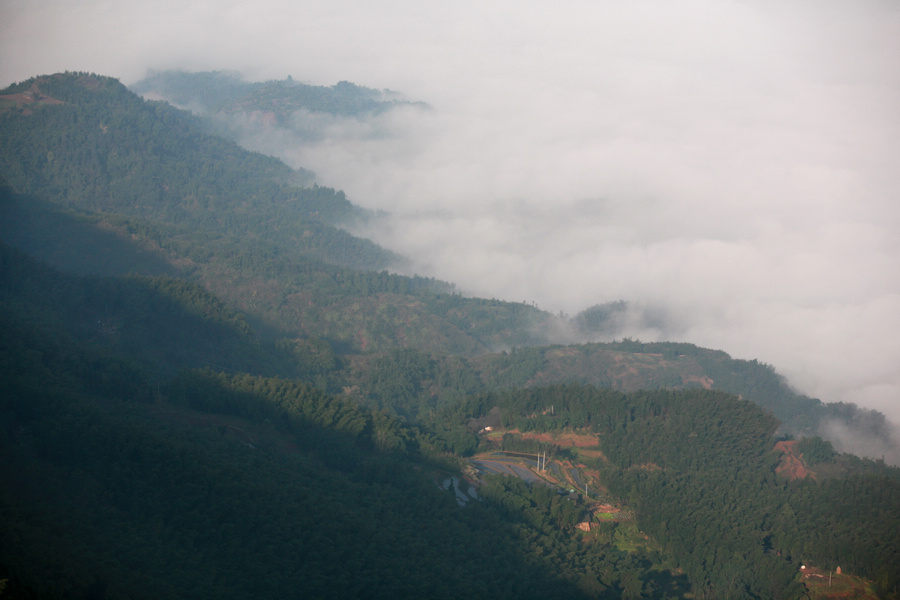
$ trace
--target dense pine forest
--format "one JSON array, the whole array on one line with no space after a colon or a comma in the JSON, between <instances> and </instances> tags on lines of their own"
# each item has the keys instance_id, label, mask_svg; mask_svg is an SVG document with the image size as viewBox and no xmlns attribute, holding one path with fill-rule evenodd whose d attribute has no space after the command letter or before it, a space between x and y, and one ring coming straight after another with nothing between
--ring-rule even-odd
<instances>
[{"instance_id":1,"label":"dense pine forest","mask_svg":"<svg viewBox=\"0 0 900 600\"><path fill-rule=\"evenodd\" d=\"M142 88L181 105L202 104L207 117L141 98L113 79L84 72L36 77L0 91L0 597L19 598L325 598L832 598L812 575L833 575L857 597L900 598L900 468L843 452L838 443L821 437L821 425L830 419L889 443L883 414L797 395L769 365L682 343L593 342L621 305L601 305L569 319L526 304L462 296L449 282L398 274L404 259L344 229L370 216L339 191L314 185L276 159L239 148L207 115L279 106L284 118L297 110L366 115L402 105L392 95L348 84L323 89L287 81L248 85L223 74L155 74ZM579 344L555 338L563 322Z\"/></svg>"}]
</instances>

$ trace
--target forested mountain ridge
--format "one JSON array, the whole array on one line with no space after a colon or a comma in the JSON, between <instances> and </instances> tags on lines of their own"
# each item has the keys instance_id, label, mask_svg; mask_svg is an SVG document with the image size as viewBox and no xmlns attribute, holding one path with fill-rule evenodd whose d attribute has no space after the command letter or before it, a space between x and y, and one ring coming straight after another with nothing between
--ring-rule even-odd
<instances>
[{"instance_id":1,"label":"forested mountain ridge","mask_svg":"<svg viewBox=\"0 0 900 600\"><path fill-rule=\"evenodd\" d=\"M792 597L803 594L797 560L833 569L843 560L845 571L866 574L880 583L882 591L896 590L900 540L893 508L900 499L900 471L877 462L848 458L842 475L814 484L809 479L787 482L776 473L779 456L771 451L771 439L778 422L752 403L720 392L705 390L638 392L630 394L572 384L488 393L470 398L465 413L475 418L486 416L489 406L501 409L501 426L508 431L555 434L571 429L597 436L597 445L563 449L549 441L529 451L572 452L597 465L600 479L616 497L629 499L641 530L654 536L690 575L696 597ZM839 460L827 443L813 437L798 450L807 455L809 464L824 469Z\"/></svg>"},{"instance_id":2,"label":"forested mountain ridge","mask_svg":"<svg viewBox=\"0 0 900 600\"><path fill-rule=\"evenodd\" d=\"M559 348L542 354L547 372L536 373L534 382L580 381L629 390L643 388L709 386L742 395L773 411L782 423L781 435L828 435L840 449L886 456L900 463L900 447L883 415L848 404L830 404L798 394L768 366L754 361L733 360L724 353L700 349L687 344L652 345L630 342L604 348L593 345ZM207 126L235 139L254 140L257 147L272 121L303 139L317 136L318 118L308 118L308 113L363 120L375 114L406 106L423 106L399 99L396 93L367 89L343 82L331 87L309 86L291 81L247 82L238 73L165 71L151 74L131 87L134 92L184 105L203 117ZM433 306L463 331L483 331L498 319L508 319L510 310L527 318L514 319L513 326L528 331L529 335L506 339L507 344L495 337L478 346L435 344L433 334L418 337L408 327L388 327L396 345L441 353L443 348L467 355L514 346L583 342L611 338L616 334L616 323L630 310L625 302L614 302L588 308L571 318L542 314L525 305L508 304L499 309L468 303L464 309L458 298L445 298ZM353 324L361 331L356 347L368 350L384 347L384 342L372 343L373 336L384 341L384 329L374 336L362 322ZM403 300L393 295L375 301L403 307ZM471 322L473 308L486 317ZM877 440L874 444L860 443L856 440ZM329 315L310 315L318 320ZM408 323L409 315L399 318Z\"/></svg>"},{"instance_id":3,"label":"forested mountain ridge","mask_svg":"<svg viewBox=\"0 0 900 600\"><path fill-rule=\"evenodd\" d=\"M81 72L34 78L3 91L1 175L10 186L0 186L6 218L0 228L5 240L60 266L88 273L190 276L246 316L255 327L305 346L322 339L338 355L361 356L360 365L371 361L366 355L399 347L429 354L474 357L502 349L545 345L559 340L557 331L567 331L565 340L588 340L606 334L622 303L591 308L567 320L525 304L461 297L447 284L429 279L403 277L376 270L402 259L333 226L349 219L366 218L342 193L323 187L301 188L290 184L294 176L284 164L205 133L200 120L161 103L143 101L114 80ZM882 415L849 405L826 404L794 393L770 367L683 345L649 345L632 342L607 347L588 345L482 358L468 366L488 365L498 373L474 373L484 385L576 381L626 389L707 386L740 394L775 412L786 435L826 434L821 424L836 420L857 437L881 440L886 455L899 454ZM260 87L218 74L159 74L163 82L182 82L181 94L208 93L228 103ZM348 91L318 106L325 111L346 94L372 99L382 93L344 86ZM434 385L418 385L416 403L429 402ZM347 386L347 375L331 378L336 390ZM336 89L318 87L316 93L325 98ZM364 390L366 376L348 378ZM421 382L429 377L410 373Z\"/></svg>"},{"instance_id":4,"label":"forested mountain ridge","mask_svg":"<svg viewBox=\"0 0 900 600\"><path fill-rule=\"evenodd\" d=\"M2 165L4 180L18 192L48 199L64 207L134 216L151 215L154 220L187 222L229 232L239 226L226 220L229 215L248 213L267 220L265 227L277 231L277 223L299 225L318 223L332 224L364 216L361 210L350 203L343 194L326 188L299 188L288 185L294 173L279 160L243 150L231 142L204 133L197 119L164 103L143 101L114 79L86 74L66 74L37 78L3 89L5 99L16 99L28 91L56 100L52 103L20 103L3 111L3 131L6 142ZM393 258L383 254L372 258L383 263ZM214 212L216 224L209 222Z\"/></svg>"},{"instance_id":5,"label":"forested mountain ridge","mask_svg":"<svg viewBox=\"0 0 900 600\"><path fill-rule=\"evenodd\" d=\"M225 113L267 113L282 121L288 120L298 110L348 116L379 113L401 106L412 105L424 107L424 103L401 100L395 92L366 88L343 80L331 87L315 86L294 81L291 77L281 81L245 82L238 73L163 71L153 73L129 87L136 93L146 97L159 97L178 105L206 114Z\"/></svg>"},{"instance_id":6,"label":"forested mountain ridge","mask_svg":"<svg viewBox=\"0 0 900 600\"><path fill-rule=\"evenodd\" d=\"M566 322L525 304L462 297L447 283L378 271L396 257L335 227L344 219L365 218L339 191L293 186L295 175L282 164L209 135L193 117L160 103L139 100L113 79L78 73L36 78L0 92L1 240L0 261L0 470L13 485L0 490L0 574L16 597L139 597L144 589L179 598L268 596L359 597L652 597L759 598L803 597L798 564L807 560L824 569L840 566L870 578L885 599L900 595L897 468L838 454L827 441L807 437L795 446L818 477L791 481L779 474L773 414L794 432L810 434L834 406L795 394L770 367L687 344L645 344L631 339L607 344L551 345L552 331L574 323L583 340L604 327L602 306ZM446 475L467 473L466 457L495 446L471 424L497 413L506 439L574 433L597 442L585 452L571 449L573 464L596 471L597 483L635 514L632 524L606 523L590 514L588 500L506 478L483 478L479 501L461 508L436 483ZM596 527L584 535L573 526L583 517Z\"/></svg>"},{"instance_id":7,"label":"forested mountain ridge","mask_svg":"<svg viewBox=\"0 0 900 600\"><path fill-rule=\"evenodd\" d=\"M396 92L362 87L344 80L332 86L315 86L295 81L289 76L282 81L248 82L237 73L164 71L150 73L146 78L131 85L130 89L146 98L165 100L199 115L207 130L267 153L275 153L272 143L287 134L300 143L312 143L324 139L335 126L370 131L367 135L384 135L384 125L376 124L379 117L397 110L430 110L425 103L405 100ZM316 176L300 166L297 181L313 182Z\"/></svg>"},{"instance_id":8,"label":"forested mountain ridge","mask_svg":"<svg viewBox=\"0 0 900 600\"><path fill-rule=\"evenodd\" d=\"M0 489L0 580L8 580L11 598L166 596L180 598L268 596L456 598L463 589L468 597L612 597L652 579L683 590L686 584L641 551L626 552L609 543L584 545L570 533L519 520L490 500L461 510L434 482L460 467L442 434L325 393L297 379L226 374L222 369L262 372L291 365L292 351L257 347L247 324L194 284L168 278L104 278L58 274L9 248L0 253L0 467L6 485ZM584 565L591 565L598 574L585 580ZM184 370L167 376L165 369L180 366ZM496 489L497 502L508 494Z\"/></svg>"},{"instance_id":9,"label":"forested mountain ridge","mask_svg":"<svg viewBox=\"0 0 900 600\"><path fill-rule=\"evenodd\" d=\"M780 433L784 435L809 436L819 434L824 423L830 420L843 422L863 435L885 439L885 448L895 448L890 441L890 425L880 413L841 403L825 403L798 393L770 366L754 360L733 359L726 352L707 349L686 343L645 343L635 340L626 339L617 342L545 347L542 351L542 362L530 378L534 384L547 384L561 381L586 383L628 391L663 388L676 389L700 388L722 390L751 400L773 414L781 422Z\"/></svg>"},{"instance_id":10,"label":"forested mountain ridge","mask_svg":"<svg viewBox=\"0 0 900 600\"><path fill-rule=\"evenodd\" d=\"M402 337L436 351L478 353L498 347L536 343L547 339L538 332L549 316L523 304L451 297L452 285L417 277L400 277L380 270L402 259L335 226L349 219L365 218L364 212L350 204L342 193L324 187L301 188L290 185L291 171L278 160L242 150L233 143L204 133L197 118L162 103L141 100L114 79L75 73L35 78L2 91L5 99L33 89L62 103L9 106L0 117L5 143L0 151L0 172L14 193L6 197L29 204L29 195L118 229L135 242L160 251L165 259L249 314L288 334L328 338L351 350L371 350L393 346Z\"/></svg>"},{"instance_id":11,"label":"forested mountain ridge","mask_svg":"<svg viewBox=\"0 0 900 600\"><path fill-rule=\"evenodd\" d=\"M752 401L774 415L780 422L777 437L825 436L829 424L839 424L854 436L877 442L882 453L896 461L900 455L894 439L892 426L881 413L844 403L828 403L796 393L772 367L755 361L733 359L725 352L706 349L684 343L647 343L626 339L615 342L513 348L509 351L449 359L408 349L377 356L351 356L349 373L343 379L354 384L356 395L377 400L382 408L408 415L414 415L466 395L490 389L523 388L560 383L587 384L629 392L650 389L712 389L724 391ZM831 441L840 452L850 452L852 440L832 436ZM388 394L380 381L391 381L395 384Z\"/></svg>"},{"instance_id":12,"label":"forested mountain ridge","mask_svg":"<svg viewBox=\"0 0 900 600\"><path fill-rule=\"evenodd\" d=\"M323 340L338 354L354 356L401 347L439 356L448 353L470 358L501 349L545 345L558 340L555 331L566 330L567 340L586 340L606 334L621 304L595 307L567 321L524 304L462 297L450 285L429 279L401 277L377 270L401 259L334 226L342 221L366 217L342 193L322 187L302 188L291 185L292 172L282 163L207 134L198 119L161 103L142 101L115 80L79 72L34 78L3 91L1 175L10 187L0 185L6 218L0 227L6 240L57 265L88 273L187 276L201 283L260 328L307 346L309 340ZM477 374L483 384L525 384L564 380L616 386L622 389L709 386L745 396L775 412L787 434L822 434L821 423L836 419L858 435L882 440L889 455L894 449L883 416L848 405L825 404L795 393L769 367L684 345L648 345L637 342L606 347L589 345L481 359L474 364L497 365L498 374ZM182 81L182 94L198 94L198 80L220 82L205 91L228 102L260 87L217 74L160 74L164 81ZM316 90L323 99L334 93L372 99L381 93L338 86ZM420 385L419 402L428 401L430 386ZM324 111L338 102L333 98L319 106ZM332 379L342 389L345 376Z\"/></svg>"}]
</instances>

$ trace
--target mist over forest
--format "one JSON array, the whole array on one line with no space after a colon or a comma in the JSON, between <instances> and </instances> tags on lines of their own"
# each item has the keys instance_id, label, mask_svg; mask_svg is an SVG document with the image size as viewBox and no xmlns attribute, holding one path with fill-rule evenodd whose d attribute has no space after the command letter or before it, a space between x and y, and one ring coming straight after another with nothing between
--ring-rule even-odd
<instances>
[{"instance_id":1,"label":"mist over forest","mask_svg":"<svg viewBox=\"0 0 900 600\"><path fill-rule=\"evenodd\" d=\"M227 72L157 71L128 88L111 76L69 71L30 78L0 90L0 454L0 516L0 591L15 597L208 597L371 596L422 598L719 598L900 597L896 430L881 412L799 393L772 365L674 339L697 319L663 301L604 299L572 314L465 289L432 275L444 269L425 252L405 256L400 241L418 226L396 220L403 214L452 221L462 214L360 206L311 168L292 168L270 154L242 148L272 140L293 148L389 143L398 134L390 119L434 114L440 107L403 94L344 81L322 87L285 79L246 82ZM555 211L514 201L510 226L563 241ZM482 254L489 267L504 243L485 253L481 242L502 229L501 210L457 256L466 271ZM539 265L546 248L531 249L524 238L507 253L511 270L523 254ZM601 222L614 210L588 201L578 208Z\"/></svg>"},{"instance_id":2,"label":"mist over forest","mask_svg":"<svg viewBox=\"0 0 900 600\"><path fill-rule=\"evenodd\" d=\"M468 293L536 304L547 310L574 314L593 305L625 300L654 319L633 318L619 334L650 340L685 340L774 364L804 394L876 408L897 419L899 341L895 335L900 307L897 181L899 14L894 6L880 2L795 4L725 2L647 3L635 8L606 3L561 7L539 2L524 7L502 2L487 10L467 5L424 8L400 1L376 8L343 1L326 9L271 1L263 11L235 1L216 7L122 3L99 10L51 1L37 6L15 2L4 7L1 74L3 83L65 68L99 70L135 84L152 69L239 71L250 82L285 78L330 87L342 79L375 90L394 90L411 103L366 116L303 113L284 123L244 122L239 141L315 173L315 182L344 190L354 203L385 214L362 233L412 260L409 271L452 281Z\"/></svg>"},{"instance_id":3,"label":"mist over forest","mask_svg":"<svg viewBox=\"0 0 900 600\"><path fill-rule=\"evenodd\" d=\"M794 431L830 439L836 449L900 464L900 168L900 7L876 0L779 3L705 0L555 4L547 1L424 5L407 0L311 2L178 2L11 0L0 7L0 87L63 71L110 75L149 100L162 100L201 117L204 130L286 164L255 155L221 180L243 194L253 172L275 172L318 210L314 227L290 211L261 216L247 225L275 247L304 253L303 285L328 285L335 306L307 308L297 290L271 283L289 271L257 237L243 249L192 240L190 260L228 251L234 262L204 275L208 294L234 293L225 303L259 308L259 322L291 307L307 378L333 393L359 385L372 403L389 391L366 379L340 384L325 372L361 373L373 366L354 353L383 352L398 330L406 344L423 352L511 352L491 366L520 385L561 372L559 349L511 354L516 347L548 345L619 343L660 371L651 380L656 387L701 385L713 362L732 393L745 394L747 382L702 353L702 370L668 341L726 352L732 368L760 374ZM114 252L119 214L98 238L40 201L26 209L18 193L9 193L2 238L46 252L76 271L101 252L108 275L123 276L134 264L156 277L182 272L145 249ZM267 266L268 282L233 277L230 268L249 256ZM628 388L628 378L603 361L591 363L598 384ZM368 294L410 294L396 308L377 310ZM430 373L448 371L399 353L392 360ZM305 90L297 104L280 104L285 89ZM171 230L133 229L135 237L175 235ZM410 383L405 392L427 405L426 390ZM25 222L47 226L42 237L18 227ZM296 240L279 221L307 226ZM273 350L258 362L275 364L286 359ZM349 265L372 273L352 276L336 268ZM31 166L53 163L42 149ZM449 297L418 297L430 286ZM265 186L282 203L287 191ZM187 123L160 108L168 123ZM817 416L812 424L802 422L811 406ZM234 357L206 356L217 365ZM237 355L250 348L232 340ZM302 329L318 318L321 330Z\"/></svg>"},{"instance_id":4,"label":"mist over forest","mask_svg":"<svg viewBox=\"0 0 900 600\"><path fill-rule=\"evenodd\" d=\"M561 156L540 139L551 131L534 131L527 119L509 120L506 132L496 132L497 123L478 128L440 103L372 89L370 93L392 99L381 106L337 114L303 108L272 120L260 111L219 110L224 105L193 98L181 104L204 116L247 148L280 157L293 167L311 171L316 182L346 189L352 200L377 212L377 217L351 229L411 259L398 270L454 281L465 293L525 302L562 314L574 314L591 307L625 300L627 307L596 341L630 337L651 341L690 341L773 363L802 391L834 401L852 401L884 411L893 417L895 342L881 335L881 325L893 319L895 297L886 221L861 222L859 197L829 189L830 201L820 195L818 177L797 181L796 170L810 167L778 165L768 154L781 152L778 141L761 139L772 132L742 130L754 140L751 148L734 146L748 140L740 135L691 141L690 152L756 154L748 164L711 156L693 156L687 165L668 140L643 140L644 155L631 142L623 148L625 132L589 135L580 129ZM591 130L600 116L551 134L558 138L579 128ZM522 110L518 93L498 96L512 110ZM154 93L151 76L137 83L136 91ZM220 81L242 82L237 73L216 73ZM559 342L586 341L560 329ZM819 134L809 139L797 132L798 139L817 147ZM548 121L554 114L534 115L534 121ZM816 185L816 190L794 189L799 185ZM654 159L672 164L656 169ZM834 168L819 175L837 176ZM769 174L760 180L757 167ZM802 203L795 198L816 194ZM650 192L648 186L670 186Z\"/></svg>"},{"instance_id":5,"label":"mist over forest","mask_svg":"<svg viewBox=\"0 0 900 600\"><path fill-rule=\"evenodd\" d=\"M323 7L273 1L259 7L234 0L221 4L8 2L0 30L0 84L67 69L108 73L131 85L147 76L148 70L229 71L254 82L286 78L328 87L342 80L377 90L395 90L414 103L365 118L305 114L278 126L247 123L240 141L314 173L318 183L344 190L355 204L387 213L364 234L414 261L408 270L451 281L471 294L534 303L547 310L572 314L597 304L624 300L660 318L634 318L620 334L651 340L685 340L774 364L804 394L876 408L900 421L897 335L900 307L898 187L900 75L897 64L900 17L896 6L881 2L768 3L652 2L630 7L607 2L561 7L545 3L422 7L402 0L376 7L345 1Z\"/></svg>"},{"instance_id":6,"label":"mist over forest","mask_svg":"<svg viewBox=\"0 0 900 600\"><path fill-rule=\"evenodd\" d=\"M573 314L595 304L626 300L666 319L636 320L620 333L652 340L686 340L775 364L803 392L834 401L851 401L880 410L900 421L897 336L900 301L897 164L900 17L895 6L880 2L768 3L654 2L628 7L608 2L561 7L545 3L421 7L403 0L376 7L345 1L324 9L303 3L268 2L264 8L235 1L214 6L125 2L114 5L8 2L0 28L0 84L66 68L109 73L133 84L153 69L238 71L251 81L286 78L327 86L344 79L376 90L389 89L430 107L407 106L366 118L303 116L277 127L248 123L240 141L315 173L318 183L345 190L354 203L387 214L364 233L413 261L411 271L452 281L471 294L537 303L541 308Z\"/></svg>"}]
</instances>

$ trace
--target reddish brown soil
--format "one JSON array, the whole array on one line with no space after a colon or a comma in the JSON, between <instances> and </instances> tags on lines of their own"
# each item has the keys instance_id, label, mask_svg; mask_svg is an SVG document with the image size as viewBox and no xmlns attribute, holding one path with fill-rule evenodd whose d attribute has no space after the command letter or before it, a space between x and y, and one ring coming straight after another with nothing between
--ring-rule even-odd
<instances>
[{"instance_id":1,"label":"reddish brown soil","mask_svg":"<svg viewBox=\"0 0 900 600\"><path fill-rule=\"evenodd\" d=\"M776 469L776 473L786 476L791 480L803 479L809 476L816 480L816 474L807 468L795 451L796 441L782 441L776 443L775 450L782 453L782 457L780 462Z\"/></svg>"},{"instance_id":2,"label":"reddish brown soil","mask_svg":"<svg viewBox=\"0 0 900 600\"><path fill-rule=\"evenodd\" d=\"M626 362L625 369L624 374L628 375L637 376L639 375L639 371L633 364L627 363L624 356L618 355L613 358L617 367L621 367L623 362L625 362Z\"/></svg>"},{"instance_id":3,"label":"reddish brown soil","mask_svg":"<svg viewBox=\"0 0 900 600\"><path fill-rule=\"evenodd\" d=\"M683 378L684 383L690 383L694 382L698 383L705 389L712 389L712 385L715 384L713 380L707 376L703 376L691 375Z\"/></svg>"},{"instance_id":4,"label":"reddish brown soil","mask_svg":"<svg viewBox=\"0 0 900 600\"><path fill-rule=\"evenodd\" d=\"M16 102L17 105L22 105L35 103L44 104L63 104L62 101L46 96L41 93L36 83L34 83L28 91L15 94L5 95L0 96L0 99L12 100Z\"/></svg>"},{"instance_id":5,"label":"reddish brown soil","mask_svg":"<svg viewBox=\"0 0 900 600\"><path fill-rule=\"evenodd\" d=\"M510 433L519 435L524 439L533 439L545 443L554 444L561 447L575 447L579 448L579 453L583 456L593 458L598 458L605 461L607 460L602 451L597 448L599 441L596 435L588 434L567 433L554 435L547 433L523 433L516 429L512 429L507 431L495 431L492 435L498 439L504 433Z\"/></svg>"},{"instance_id":6,"label":"reddish brown soil","mask_svg":"<svg viewBox=\"0 0 900 600\"><path fill-rule=\"evenodd\" d=\"M508 432L511 433L520 434L523 439L535 439L547 443L551 443L563 447L580 447L578 448L597 446L599 442L596 435L584 434L568 433L555 436L547 433L527 433L521 434L516 428Z\"/></svg>"}]
</instances>

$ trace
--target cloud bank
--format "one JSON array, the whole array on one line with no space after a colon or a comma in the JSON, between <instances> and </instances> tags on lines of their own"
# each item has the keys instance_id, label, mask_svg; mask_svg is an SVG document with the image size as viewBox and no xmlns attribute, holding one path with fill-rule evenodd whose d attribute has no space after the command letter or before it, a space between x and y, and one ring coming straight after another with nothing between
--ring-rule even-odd
<instances>
[{"instance_id":1,"label":"cloud bank","mask_svg":"<svg viewBox=\"0 0 900 600\"><path fill-rule=\"evenodd\" d=\"M154 3L56 0L6 0L0 22L0 84L65 69L98 71L132 83L149 69L237 70L254 79L287 77L329 86L342 78L367 87L395 89L432 107L399 109L365 122L339 119L315 124L326 135L311 141L293 129L248 131L245 142L315 172L319 183L343 189L355 203L389 212L364 233L411 259L416 272L452 281L471 294L537 303L541 308L573 314L592 305L625 299L665 319L635 324L621 335L687 341L771 363L801 391L828 401L854 401L900 419L900 134L900 5L872 0L773 2L716 1L566 2L421 3L401 0L373 3L345 0L328 3L280 0Z\"/></svg>"}]
</instances>

